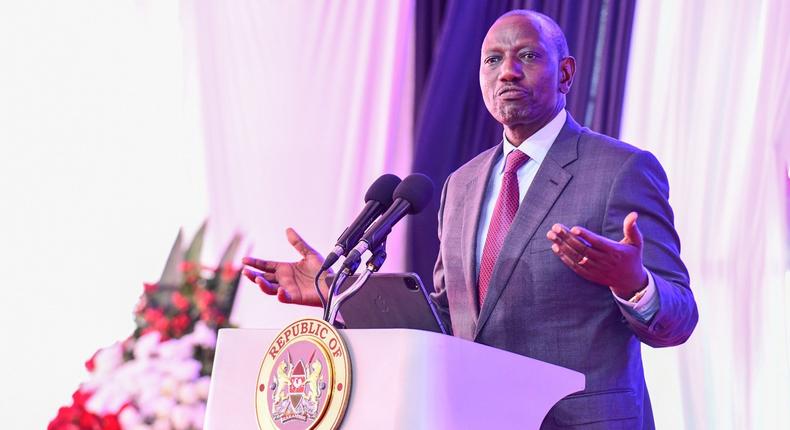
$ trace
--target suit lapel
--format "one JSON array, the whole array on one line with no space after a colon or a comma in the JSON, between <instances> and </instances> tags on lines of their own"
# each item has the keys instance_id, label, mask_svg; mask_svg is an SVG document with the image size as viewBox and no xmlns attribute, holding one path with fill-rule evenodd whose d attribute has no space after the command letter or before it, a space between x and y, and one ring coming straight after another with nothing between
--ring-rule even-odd
<instances>
[{"instance_id":1,"label":"suit lapel","mask_svg":"<svg viewBox=\"0 0 790 430\"><path fill-rule=\"evenodd\" d=\"M464 210L462 232L462 242L463 246L462 257L466 292L468 296L468 303L472 304L471 314L476 325L479 311L478 294L476 271L477 232L485 194L493 165L501 155L502 147L501 143L494 148L490 149L479 169L474 172L474 176L467 182L466 191L467 200L464 205ZM473 328L469 335L473 335L477 329Z\"/></svg>"},{"instance_id":2,"label":"suit lapel","mask_svg":"<svg viewBox=\"0 0 790 430\"><path fill-rule=\"evenodd\" d=\"M580 127L569 115L566 123L544 159L517 212L512 225L506 237L494 268L485 301L480 312L475 334L476 339L491 314L502 293L507 286L509 280L527 245L546 216L573 176L563 168L578 158L578 141L581 131Z\"/></svg>"}]
</instances>

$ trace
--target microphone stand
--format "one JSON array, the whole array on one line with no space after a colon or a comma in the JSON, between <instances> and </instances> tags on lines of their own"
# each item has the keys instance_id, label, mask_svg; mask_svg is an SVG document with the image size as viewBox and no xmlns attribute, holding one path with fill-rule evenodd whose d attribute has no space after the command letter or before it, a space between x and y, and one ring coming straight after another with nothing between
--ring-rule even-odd
<instances>
[{"instance_id":1,"label":"microphone stand","mask_svg":"<svg viewBox=\"0 0 790 430\"><path fill-rule=\"evenodd\" d=\"M330 311L334 297L336 296L340 288L347 278L355 273L362 260L350 261L350 263L347 258L343 264L343 268L334 279L328 291L326 301L324 307L323 320L330 323ZM349 265L345 263L349 262Z\"/></svg>"},{"instance_id":2,"label":"microphone stand","mask_svg":"<svg viewBox=\"0 0 790 430\"><path fill-rule=\"evenodd\" d=\"M371 258L366 263L366 269L352 285L345 291L337 296L337 291L344 280L356 271L359 263L352 265L353 269L346 274L347 269L343 270L335 279L336 282L344 273L343 279L339 283L333 282L331 292L327 301L324 320L331 324L334 324L340 307L357 292L367 281L372 274L378 271L386 259L386 239L373 251ZM331 300L336 295L336 301Z\"/></svg>"}]
</instances>

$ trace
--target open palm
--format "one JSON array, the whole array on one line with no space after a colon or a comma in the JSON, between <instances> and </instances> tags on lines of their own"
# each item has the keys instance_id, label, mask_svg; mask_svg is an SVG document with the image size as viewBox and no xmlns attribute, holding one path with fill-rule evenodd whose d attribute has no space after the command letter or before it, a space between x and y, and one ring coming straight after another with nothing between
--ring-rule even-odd
<instances>
[{"instance_id":1,"label":"open palm","mask_svg":"<svg viewBox=\"0 0 790 430\"><path fill-rule=\"evenodd\" d=\"M325 259L302 239L300 235L291 228L287 228L286 233L288 241L301 255L302 259L296 262L277 262L250 257L246 257L242 260L243 264L259 270L257 271L246 268L242 271L246 277L257 284L264 293L271 295L276 295L281 302L315 306L322 306L314 285L314 280ZM319 284L325 296L328 289L325 280L328 273L322 274Z\"/></svg>"}]
</instances>

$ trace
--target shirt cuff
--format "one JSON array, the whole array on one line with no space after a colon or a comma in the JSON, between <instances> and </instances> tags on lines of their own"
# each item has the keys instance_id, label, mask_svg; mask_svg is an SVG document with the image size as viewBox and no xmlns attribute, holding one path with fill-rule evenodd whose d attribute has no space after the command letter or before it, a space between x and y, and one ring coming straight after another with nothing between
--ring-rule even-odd
<instances>
[{"instance_id":1,"label":"shirt cuff","mask_svg":"<svg viewBox=\"0 0 790 430\"><path fill-rule=\"evenodd\" d=\"M633 314L644 321L648 321L655 315L659 308L659 301L657 296L655 283L652 275L650 271L646 271L648 276L648 285L646 286L644 295L635 303L624 300L612 293L615 298L621 305L625 307Z\"/></svg>"}]
</instances>

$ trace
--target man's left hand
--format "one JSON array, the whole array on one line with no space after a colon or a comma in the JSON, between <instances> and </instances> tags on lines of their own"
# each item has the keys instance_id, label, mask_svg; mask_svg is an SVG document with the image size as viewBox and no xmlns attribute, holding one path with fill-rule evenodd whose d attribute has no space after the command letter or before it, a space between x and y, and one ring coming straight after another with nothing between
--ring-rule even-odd
<instances>
[{"instance_id":1,"label":"man's left hand","mask_svg":"<svg viewBox=\"0 0 790 430\"><path fill-rule=\"evenodd\" d=\"M638 216L636 212L631 212L625 218L623 224L624 239L617 242L591 232L586 229L576 226L569 229L561 224L554 224L546 236L552 243L552 250L562 261L567 266L586 280L610 287L614 294L627 301L637 292L647 286L648 282L647 272L642 263L643 237L636 224Z\"/></svg>"}]
</instances>

